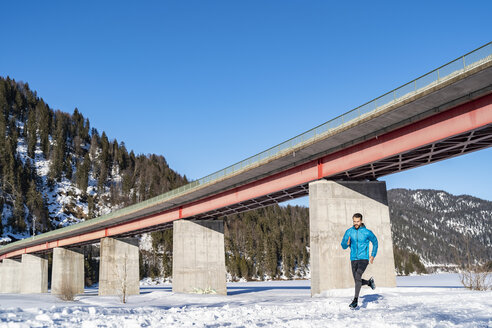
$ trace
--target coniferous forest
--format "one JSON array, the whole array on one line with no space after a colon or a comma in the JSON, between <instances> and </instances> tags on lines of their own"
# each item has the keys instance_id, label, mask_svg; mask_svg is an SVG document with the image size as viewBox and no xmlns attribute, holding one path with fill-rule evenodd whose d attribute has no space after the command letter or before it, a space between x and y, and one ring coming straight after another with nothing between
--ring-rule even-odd
<instances>
[{"instance_id":1,"label":"coniferous forest","mask_svg":"<svg viewBox=\"0 0 492 328\"><path fill-rule=\"evenodd\" d=\"M99 132L76 107L71 114L53 109L25 83L0 77L0 242L3 244L33 235L32 230L37 234L93 218L158 195L188 183L188 179L170 168L162 155L138 154L126 149L124 142L112 139L103 131ZM425 272L425 265L459 263L464 254L459 244L466 241L469 252L479 261L486 261L492 254L491 248L481 246L491 244L490 233L492 226L492 203L467 196L452 196L441 191L389 190L390 209L396 269L400 273ZM309 211L306 207L273 205L268 207L222 218L225 228L226 263L229 279L272 279L309 277ZM140 277L172 277L172 230L151 233L140 237L151 242L141 244ZM86 249L86 280L89 284L97 281L97 246ZM454 249L448 252L446 240L452 240ZM447 210L442 216L439 208Z\"/></svg>"},{"instance_id":2,"label":"coniferous forest","mask_svg":"<svg viewBox=\"0 0 492 328\"><path fill-rule=\"evenodd\" d=\"M14 240L18 236L29 235L35 217L35 231L44 232L64 225L95 217L105 213L109 209L115 209L148 199L187 183L187 179L170 169L164 157L156 155L137 155L132 151L128 152L124 143L109 139L105 132L99 133L97 129L91 128L89 118L84 118L76 107L71 115L51 108L25 83L19 83L8 78L0 78L0 209L2 209L2 223L8 226L7 231L0 227L3 236ZM53 193L71 197L60 209L55 202ZM69 188L62 188L68 184Z\"/></svg>"}]
</instances>

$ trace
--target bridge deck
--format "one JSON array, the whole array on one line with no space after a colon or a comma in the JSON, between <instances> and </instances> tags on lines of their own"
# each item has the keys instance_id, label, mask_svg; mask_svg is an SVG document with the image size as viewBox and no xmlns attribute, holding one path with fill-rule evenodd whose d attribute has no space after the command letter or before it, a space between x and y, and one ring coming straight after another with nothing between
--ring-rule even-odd
<instances>
[{"instance_id":1,"label":"bridge deck","mask_svg":"<svg viewBox=\"0 0 492 328\"><path fill-rule=\"evenodd\" d=\"M74 238L69 245L89 242L102 237L100 233L95 233L91 236L88 232L99 231L111 227L168 212L173 218L165 223L138 227L137 223L134 230L122 232L118 236L132 235L147 231L166 228L172 220L182 218L204 219L248 210L307 195L307 182L259 196L255 195L251 199L190 216L181 210L182 206L258 181L340 151L366 142L479 98L492 92L492 42L485 46L347 113L288 141L216 173L160 196L91 220L16 242L0 248L0 257L19 255L17 251L37 245L32 251L41 251L58 246L59 239ZM331 179L356 180L371 180L382 176L487 147L491 145L492 126L488 125L422 146L406 152L334 174L322 176ZM78 241L75 237L86 233L84 241Z\"/></svg>"}]
</instances>

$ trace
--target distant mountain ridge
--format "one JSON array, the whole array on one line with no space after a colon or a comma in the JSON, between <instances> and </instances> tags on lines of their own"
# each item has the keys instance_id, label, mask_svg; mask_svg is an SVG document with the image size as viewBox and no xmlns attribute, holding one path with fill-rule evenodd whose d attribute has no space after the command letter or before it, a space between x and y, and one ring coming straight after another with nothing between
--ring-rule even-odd
<instances>
[{"instance_id":1,"label":"distant mountain ridge","mask_svg":"<svg viewBox=\"0 0 492 328\"><path fill-rule=\"evenodd\" d=\"M485 262L492 260L492 202L467 195L456 196L444 191L423 189L416 190L400 189L391 189L388 193L393 240L398 247L412 251L419 255L424 264L428 267L455 264L466 261L468 253L473 261Z\"/></svg>"}]
</instances>

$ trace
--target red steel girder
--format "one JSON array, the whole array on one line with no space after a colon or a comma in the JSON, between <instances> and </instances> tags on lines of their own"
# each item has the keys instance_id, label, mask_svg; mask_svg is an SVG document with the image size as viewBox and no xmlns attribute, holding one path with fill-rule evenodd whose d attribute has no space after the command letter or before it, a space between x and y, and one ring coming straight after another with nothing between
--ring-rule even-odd
<instances>
[{"instance_id":1,"label":"red steel girder","mask_svg":"<svg viewBox=\"0 0 492 328\"><path fill-rule=\"evenodd\" d=\"M178 219L191 217L237 204L314 181L324 177L332 176L387 158L401 154L426 145L430 145L444 139L477 129L492 123L492 94L483 97L385 134L298 166L248 184L169 210L142 218L86 233L17 250L0 255L0 259L18 256L22 254L43 251L51 248L85 243L94 240L109 236L127 235L133 231L141 231L153 226L163 225Z\"/></svg>"}]
</instances>

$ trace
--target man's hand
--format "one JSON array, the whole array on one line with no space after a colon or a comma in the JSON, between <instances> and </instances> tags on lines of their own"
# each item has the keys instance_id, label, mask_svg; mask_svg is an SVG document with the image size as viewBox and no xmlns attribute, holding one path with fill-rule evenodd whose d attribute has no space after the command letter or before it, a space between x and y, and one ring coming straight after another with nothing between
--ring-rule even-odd
<instances>
[{"instance_id":1,"label":"man's hand","mask_svg":"<svg viewBox=\"0 0 492 328\"><path fill-rule=\"evenodd\" d=\"M347 246L350 246L350 236L348 237Z\"/></svg>"},{"instance_id":2,"label":"man's hand","mask_svg":"<svg viewBox=\"0 0 492 328\"><path fill-rule=\"evenodd\" d=\"M373 264L374 258L373 256L370 256L370 264Z\"/></svg>"}]
</instances>

